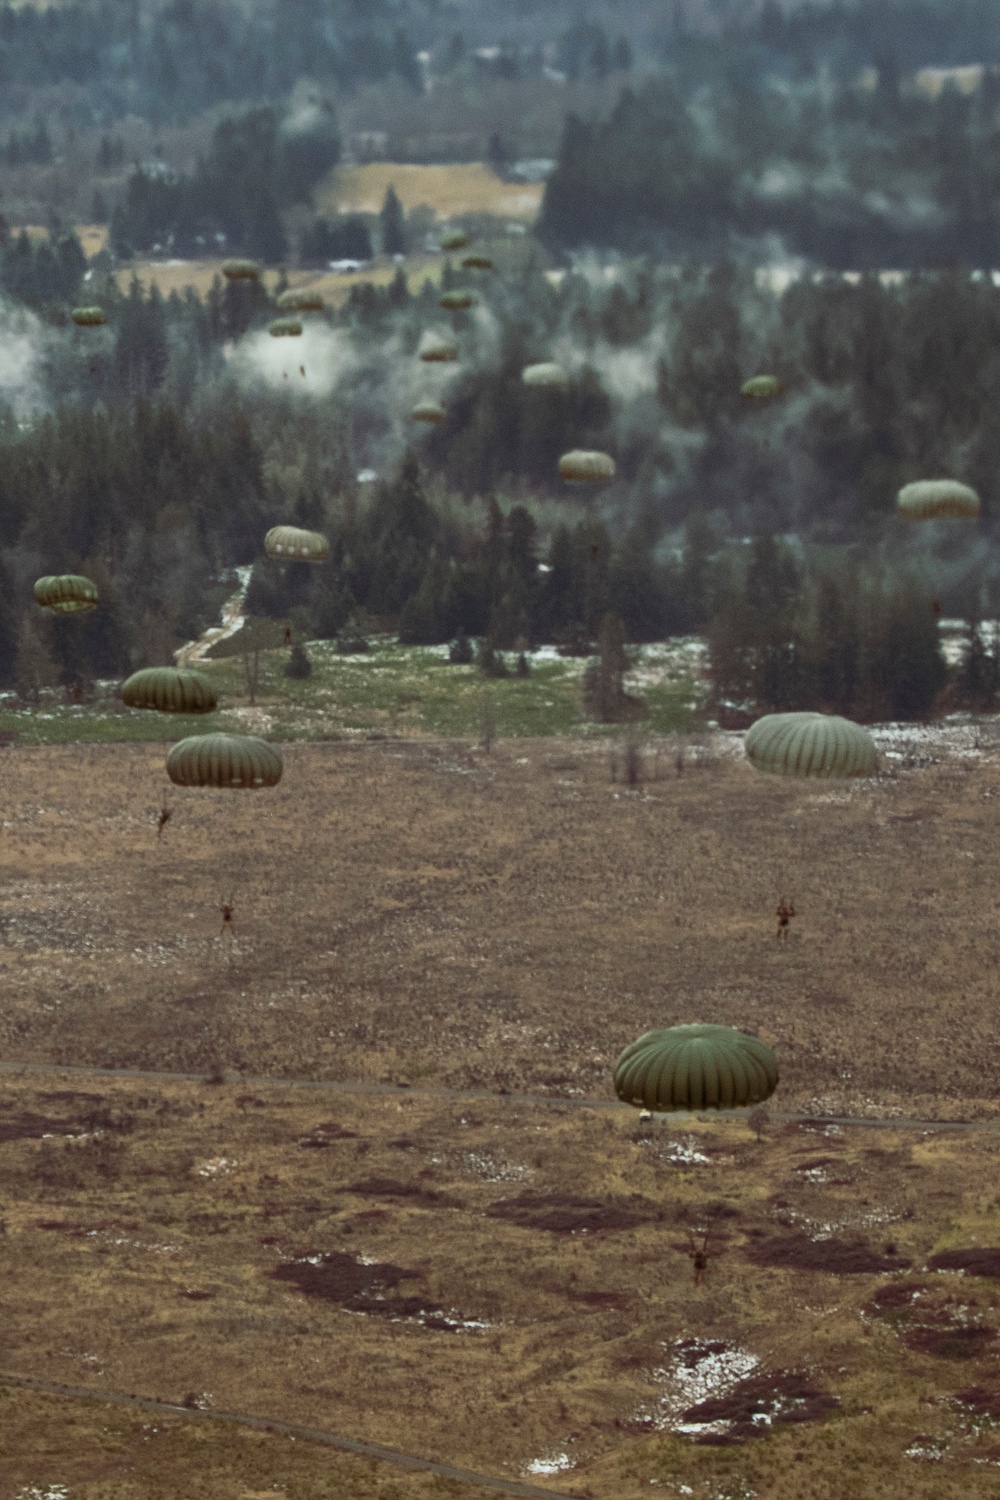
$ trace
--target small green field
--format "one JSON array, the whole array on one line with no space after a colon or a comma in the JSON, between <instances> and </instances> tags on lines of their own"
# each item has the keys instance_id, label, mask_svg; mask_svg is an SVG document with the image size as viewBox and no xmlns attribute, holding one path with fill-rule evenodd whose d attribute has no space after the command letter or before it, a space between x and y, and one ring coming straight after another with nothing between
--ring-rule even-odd
<instances>
[{"instance_id":1,"label":"small green field","mask_svg":"<svg viewBox=\"0 0 1000 1500\"><path fill-rule=\"evenodd\" d=\"M474 667L450 664L446 647L404 647L387 638L374 640L365 654L341 655L333 642L317 641L307 646L313 674L303 681L284 677L287 649L261 650L257 688L251 705L244 659L235 640L230 654L197 665L220 690L220 709L209 716L174 716L123 708L112 688L85 705L66 705L52 698L32 707L0 707L0 731L13 731L24 745L137 741L168 742L212 730L248 731L276 740L337 739L367 734L480 739L490 715L495 738L619 732L625 727L593 723L583 716L582 678L588 659L557 657L550 647L531 654L529 677L514 676L515 655L508 652L509 678L485 680ZM648 714L638 722L639 732L688 732L702 726L706 686L699 672L702 646L695 638L679 638L663 643L634 648L636 660L625 686L645 701Z\"/></svg>"}]
</instances>

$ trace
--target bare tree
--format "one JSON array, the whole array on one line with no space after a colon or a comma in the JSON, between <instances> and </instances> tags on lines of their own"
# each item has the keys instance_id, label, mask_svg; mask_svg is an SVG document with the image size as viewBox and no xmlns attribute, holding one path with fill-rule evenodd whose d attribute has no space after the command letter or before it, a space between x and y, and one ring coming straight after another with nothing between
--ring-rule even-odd
<instances>
[{"instance_id":1,"label":"bare tree","mask_svg":"<svg viewBox=\"0 0 1000 1500\"><path fill-rule=\"evenodd\" d=\"M480 698L480 740L482 748L485 753L490 753L496 737L496 725L495 706L492 694L484 692Z\"/></svg>"},{"instance_id":2,"label":"bare tree","mask_svg":"<svg viewBox=\"0 0 1000 1500\"><path fill-rule=\"evenodd\" d=\"M259 683L260 655L261 644L258 628L250 619L246 619L240 633L242 656L247 691L251 706L255 705Z\"/></svg>"},{"instance_id":3,"label":"bare tree","mask_svg":"<svg viewBox=\"0 0 1000 1500\"><path fill-rule=\"evenodd\" d=\"M751 1108L747 1116L747 1123L750 1129L754 1134L759 1145L770 1124L770 1113L767 1105L762 1103Z\"/></svg>"}]
</instances>

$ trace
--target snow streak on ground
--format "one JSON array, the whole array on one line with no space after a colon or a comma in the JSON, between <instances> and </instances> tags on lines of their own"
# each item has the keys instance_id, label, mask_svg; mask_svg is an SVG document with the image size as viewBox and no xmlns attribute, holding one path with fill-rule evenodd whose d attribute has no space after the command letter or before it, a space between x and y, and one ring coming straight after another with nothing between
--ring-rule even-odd
<instances>
[{"instance_id":1,"label":"snow streak on ground","mask_svg":"<svg viewBox=\"0 0 1000 1500\"><path fill-rule=\"evenodd\" d=\"M756 1369L759 1363L758 1356L724 1341L686 1338L662 1346L669 1354L667 1364L650 1371L651 1379L665 1390L654 1407L642 1409L636 1413L635 1421L656 1431L669 1430L689 1434L699 1434L708 1429L707 1424L685 1424L679 1420L685 1410L712 1397L723 1397Z\"/></svg>"}]
</instances>

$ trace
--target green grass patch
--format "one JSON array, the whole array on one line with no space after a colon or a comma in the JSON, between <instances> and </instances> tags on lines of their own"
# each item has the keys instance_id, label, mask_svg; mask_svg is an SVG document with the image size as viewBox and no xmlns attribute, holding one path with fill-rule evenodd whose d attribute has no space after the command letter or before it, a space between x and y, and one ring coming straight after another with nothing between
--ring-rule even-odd
<instances>
[{"instance_id":1,"label":"green grass patch","mask_svg":"<svg viewBox=\"0 0 1000 1500\"><path fill-rule=\"evenodd\" d=\"M261 651L258 702L275 721L271 733L278 737L312 737L332 730L427 734L447 738L468 738L480 735L485 698L492 702L497 738L603 733L624 727L597 725L583 716L582 678L587 659L534 656L528 678L485 679L474 666L453 665L438 647L403 647L392 641L376 641L367 653L341 656L333 643L317 642L307 648L314 669L310 678L298 681L283 677L286 651ZM691 673L672 672L669 680L665 677L640 689L650 713L640 726L658 733L688 731L702 724L700 689ZM242 660L229 658L211 663L211 674L222 694L247 691ZM650 672L645 655L663 648L643 648L639 665Z\"/></svg>"},{"instance_id":2,"label":"green grass patch","mask_svg":"<svg viewBox=\"0 0 1000 1500\"><path fill-rule=\"evenodd\" d=\"M166 742L213 731L260 734L282 742L374 733L479 739L487 700L492 708L495 738L625 733L628 726L598 724L584 717L582 679L588 660L535 653L528 678L485 679L474 666L451 665L441 647L405 647L384 637L363 654L341 655L333 642L312 642L307 648L313 672L306 680L291 679L283 675L289 652L284 648L261 650L255 704L251 707L243 655L226 655L198 665L220 693L220 710L209 716L177 716L125 709L113 700L76 706L45 701L37 707L0 710L0 730L14 730L23 744ZM691 669L684 642L637 648L637 683L629 686L645 700L649 715L636 725L639 732L684 733L702 727L704 688ZM514 653L506 654L512 670Z\"/></svg>"},{"instance_id":3,"label":"green grass patch","mask_svg":"<svg viewBox=\"0 0 1000 1500\"><path fill-rule=\"evenodd\" d=\"M98 703L79 706L45 704L38 708L0 709L0 731L14 731L20 744L31 745L85 743L152 742L173 742L188 736L225 728L217 715L169 715L152 712L123 710L119 707L104 709Z\"/></svg>"}]
</instances>

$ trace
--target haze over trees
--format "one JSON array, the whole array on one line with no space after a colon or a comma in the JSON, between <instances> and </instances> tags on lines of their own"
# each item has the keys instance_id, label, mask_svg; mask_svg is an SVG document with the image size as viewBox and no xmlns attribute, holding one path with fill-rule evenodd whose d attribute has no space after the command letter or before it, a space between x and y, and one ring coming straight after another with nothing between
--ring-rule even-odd
<instances>
[{"instance_id":1,"label":"haze over trees","mask_svg":"<svg viewBox=\"0 0 1000 1500\"><path fill-rule=\"evenodd\" d=\"M558 167L548 183L538 238L509 236L503 219L464 216L465 230L486 240L495 271L463 270L456 255L420 290L400 267L389 283L355 285L342 306L310 314L293 358L267 338L287 271L423 247L434 215L405 208L391 184L377 212L339 212L314 196L344 152L342 116L367 73L337 74L357 47L416 99L434 100L422 72L405 66L395 6L291 5L267 65L252 62L268 11L188 1L137 13L117 9L85 36L90 7L62 7L46 21L3 9L1 35L24 80L93 63L74 105L103 117L95 160L114 174L110 251L88 263L76 231L54 216L46 236L0 224L0 283L10 299L7 365L0 365L0 548L18 600L33 572L101 571L102 623L87 624L92 672L106 674L157 661L211 620L238 567L253 565L251 612L295 619L302 633L333 636L367 618L417 644L486 636L500 652L520 641L594 642L605 614L620 616L629 641L709 629L719 697L773 708L827 706L864 717L928 712L944 680L929 601L951 612L988 614L999 583L988 546L1000 449L1000 290L973 270L994 242L1000 129L992 66L1000 57L1000 24L991 6L901 5L725 15L713 28L699 11L664 29L642 5L600 13L584 25L555 3L538 7L517 37L535 58L503 65L551 90L545 69L624 91L611 114L567 121ZM168 296L109 278L114 264L153 253L254 256L283 274ZM214 99L231 101L199 124L201 146L185 168L129 161L114 116L127 106L177 121L206 107L212 53ZM407 11L409 55L424 40L435 79L488 77L505 53L488 47L484 6L460 46L433 6ZM964 533L909 528L894 515L895 491L912 480L949 474L975 487L984 516ZM280 522L320 530L331 539L331 562L315 574L261 562L263 532ZM914 67L966 60L973 41L986 70L972 93L924 98L911 83ZM558 459L575 448L614 455L615 479L587 497L558 480ZM41 114L7 132L7 157L44 156L60 131ZM12 603L2 673L39 641ZM453 365L422 364L422 340L447 334L460 351ZM784 393L761 405L740 394L747 379L769 372ZM100 301L107 326L74 329L68 309ZM559 362L563 385L525 385L524 367ZM772 285L759 266L800 253L789 284ZM186 45L198 64L173 85L167 59ZM445 317L440 296L469 291L476 305ZM992 694L990 652L983 646L976 692ZM408 420L421 403L435 403L434 425ZM40 42L61 37L61 63ZM249 28L236 56L236 19Z\"/></svg>"}]
</instances>

